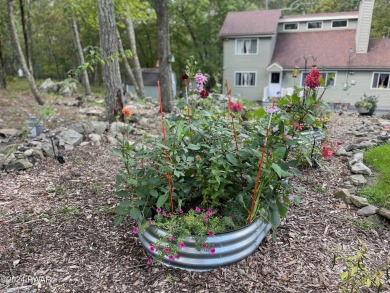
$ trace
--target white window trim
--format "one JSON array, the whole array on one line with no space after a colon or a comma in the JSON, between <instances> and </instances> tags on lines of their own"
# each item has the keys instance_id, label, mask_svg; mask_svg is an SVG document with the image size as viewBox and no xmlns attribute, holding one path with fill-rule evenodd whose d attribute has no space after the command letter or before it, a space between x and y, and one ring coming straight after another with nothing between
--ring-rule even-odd
<instances>
[{"instance_id":1,"label":"white window trim","mask_svg":"<svg viewBox=\"0 0 390 293\"><path fill-rule=\"evenodd\" d=\"M326 73L328 78L329 74L334 74L334 79L333 77L334 83L334 84L328 87L331 88L335 88L337 84L337 71L320 71L320 74ZM303 75L305 72L301 72L300 77L300 85L305 88ZM308 69L306 73L308 74L310 73L310 69ZM319 88L324 88L321 84ZM326 81L325 79L325 85L326 83L327 79Z\"/></svg>"},{"instance_id":2,"label":"white window trim","mask_svg":"<svg viewBox=\"0 0 390 293\"><path fill-rule=\"evenodd\" d=\"M283 26L283 31L294 31L299 30L299 22L291 22L289 23L284 23ZM287 25L290 24L297 24L297 28L295 29L286 29L286 25Z\"/></svg>"},{"instance_id":3,"label":"white window trim","mask_svg":"<svg viewBox=\"0 0 390 293\"><path fill-rule=\"evenodd\" d=\"M259 39L257 38L240 38L235 40L235 55L244 55L242 56L251 55L258 55L259 51ZM240 40L244 41L245 40L256 40L257 44L256 42L256 53L239 53L238 50L238 41Z\"/></svg>"},{"instance_id":4,"label":"white window trim","mask_svg":"<svg viewBox=\"0 0 390 293\"><path fill-rule=\"evenodd\" d=\"M340 29L347 28L349 27L349 23L348 19L342 19L340 20L332 20L331 27L334 29ZM346 21L346 26L338 27L334 27L333 24L334 22L338 22L336 21Z\"/></svg>"},{"instance_id":5,"label":"white window trim","mask_svg":"<svg viewBox=\"0 0 390 293\"><path fill-rule=\"evenodd\" d=\"M235 71L234 74L234 86L237 87L247 87L252 88L257 86L257 71ZM236 82L236 74L238 73L254 73L255 75L255 84L253 85L237 85Z\"/></svg>"},{"instance_id":6,"label":"white window trim","mask_svg":"<svg viewBox=\"0 0 390 293\"><path fill-rule=\"evenodd\" d=\"M390 90L390 72L373 72L372 75L371 83L370 85L370 89L375 90ZM385 74L389 75L389 78L388 87L386 88L373 87L374 75L376 74Z\"/></svg>"},{"instance_id":7,"label":"white window trim","mask_svg":"<svg viewBox=\"0 0 390 293\"><path fill-rule=\"evenodd\" d=\"M308 23L307 21L306 29L309 30L318 30L323 29L323 21L309 21ZM321 23L321 27L319 28L309 28L309 23Z\"/></svg>"}]
</instances>

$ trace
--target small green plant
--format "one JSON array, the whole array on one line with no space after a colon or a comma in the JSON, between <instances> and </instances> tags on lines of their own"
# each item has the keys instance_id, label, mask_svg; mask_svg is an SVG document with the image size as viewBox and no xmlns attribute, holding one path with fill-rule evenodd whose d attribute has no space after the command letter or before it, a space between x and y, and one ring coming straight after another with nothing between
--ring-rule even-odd
<instances>
[{"instance_id":1,"label":"small green plant","mask_svg":"<svg viewBox=\"0 0 390 293\"><path fill-rule=\"evenodd\" d=\"M16 222L20 223L24 223L29 222L33 220L33 218L29 216L20 216L16 218Z\"/></svg>"},{"instance_id":2,"label":"small green plant","mask_svg":"<svg viewBox=\"0 0 390 293\"><path fill-rule=\"evenodd\" d=\"M58 185L60 186L56 186L53 190L50 191L53 192L57 195L62 196L64 196L66 194L67 190L68 189L64 186L66 185Z\"/></svg>"},{"instance_id":3,"label":"small green plant","mask_svg":"<svg viewBox=\"0 0 390 293\"><path fill-rule=\"evenodd\" d=\"M380 292L381 288L385 285L386 280L390 280L390 257L382 269L371 269L366 266L366 260L370 258L367 252L367 248L364 243L364 242L358 239L358 247L354 248L355 254L347 256L342 249L337 249L333 258L333 268L340 260L343 267L340 277L343 284L340 289L344 293L353 293L362 292L361 288L375 288L376 292Z\"/></svg>"},{"instance_id":4,"label":"small green plant","mask_svg":"<svg viewBox=\"0 0 390 293\"><path fill-rule=\"evenodd\" d=\"M374 229L379 229L383 227L383 223L381 222L379 218L375 217L374 218L375 214L374 216L361 218L359 216L359 218L347 216L346 215L345 219L351 221L358 229L366 231Z\"/></svg>"},{"instance_id":5,"label":"small green plant","mask_svg":"<svg viewBox=\"0 0 390 293\"><path fill-rule=\"evenodd\" d=\"M78 215L82 213L82 210L80 209L74 208L76 209L70 208L64 207L66 208L63 208L59 210L58 209L58 213L66 215Z\"/></svg>"}]
</instances>

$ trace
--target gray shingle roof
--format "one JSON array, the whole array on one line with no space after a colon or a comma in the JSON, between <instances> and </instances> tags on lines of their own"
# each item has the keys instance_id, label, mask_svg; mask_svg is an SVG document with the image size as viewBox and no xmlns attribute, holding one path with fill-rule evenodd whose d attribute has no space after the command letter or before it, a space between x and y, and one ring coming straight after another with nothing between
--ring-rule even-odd
<instances>
[{"instance_id":1,"label":"gray shingle roof","mask_svg":"<svg viewBox=\"0 0 390 293\"><path fill-rule=\"evenodd\" d=\"M254 35L275 34L277 30L278 22L281 15L281 10L277 9L277 10L250 11L236 12L230 12L226 17L223 25L219 33L219 37L235 36Z\"/></svg>"}]
</instances>

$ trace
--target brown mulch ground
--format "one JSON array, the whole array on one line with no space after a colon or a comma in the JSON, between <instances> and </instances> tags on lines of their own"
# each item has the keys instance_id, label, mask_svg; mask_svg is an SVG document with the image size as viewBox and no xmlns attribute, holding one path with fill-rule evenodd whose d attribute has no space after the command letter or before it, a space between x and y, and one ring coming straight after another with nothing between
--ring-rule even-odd
<instances>
[{"instance_id":1,"label":"brown mulch ground","mask_svg":"<svg viewBox=\"0 0 390 293\"><path fill-rule=\"evenodd\" d=\"M242 262L205 273L190 272L159 266L147 266L145 253L132 232L133 223L129 221L118 227L114 226L112 209L117 201L114 192L114 178L119 168L119 161L108 152L110 145L104 144L99 147L86 146L69 152L61 151L67 163L62 165L50 158L46 158L27 171L0 174L0 289L7 293L10 288L26 286L27 290L21 292L104 292L338 292L341 285L339 275L342 266L331 267L335 248L341 247L350 255L360 239L366 244L370 257L366 264L373 268L384 263L390 255L390 226L388 222L361 219L356 216L356 208L345 205L341 200L332 197L332 193L349 174L344 162L335 157L323 162L331 171L316 169L304 169L301 177L294 180L294 188L301 191L302 204L292 206L287 217L278 229L276 242L271 242L271 235L266 238L255 253ZM342 142L352 139L343 133L359 117L342 115L334 117L329 129L330 135ZM7 100L0 95L0 116L7 124L12 122L2 117L24 110L14 106L27 107L34 102ZM59 120L66 124L68 117L66 108L60 108ZM390 292L390 287L388 283L382 292ZM20 120L24 115L13 114Z\"/></svg>"}]
</instances>

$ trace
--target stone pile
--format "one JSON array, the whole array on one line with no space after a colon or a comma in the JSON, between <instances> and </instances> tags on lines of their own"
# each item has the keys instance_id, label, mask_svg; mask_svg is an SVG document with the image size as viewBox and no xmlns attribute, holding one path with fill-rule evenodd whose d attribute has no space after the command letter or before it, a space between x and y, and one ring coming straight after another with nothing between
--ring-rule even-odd
<instances>
[{"instance_id":1,"label":"stone pile","mask_svg":"<svg viewBox=\"0 0 390 293\"><path fill-rule=\"evenodd\" d=\"M367 118L363 119L345 133L355 137L354 142L345 146L340 146L335 153L336 156L344 157L348 165L351 174L343 184L341 189L337 190L334 195L335 197L343 199L345 203L352 204L360 209L356 212L360 216L368 216L378 214L390 220L390 210L383 208L379 208L369 204L365 198L353 195L356 190L367 184L367 177L372 176L372 170L363 163L364 155L364 151L370 148L386 143L390 143L390 121L381 121L377 118Z\"/></svg>"}]
</instances>

